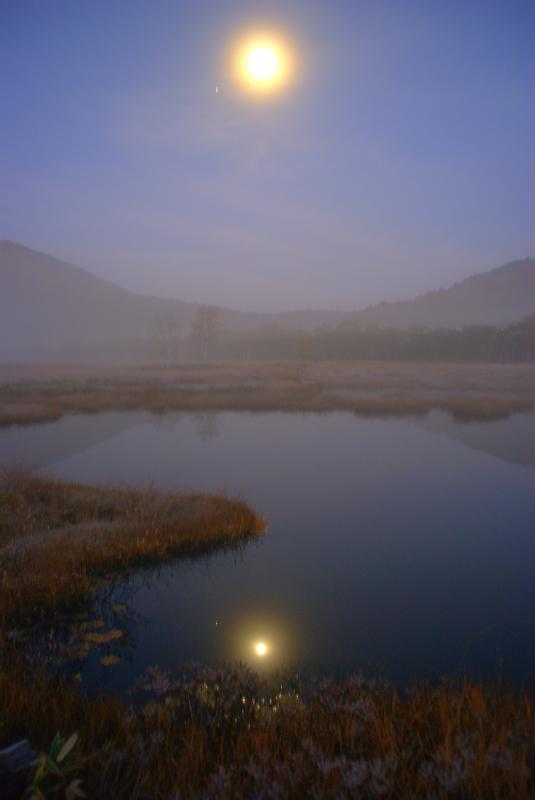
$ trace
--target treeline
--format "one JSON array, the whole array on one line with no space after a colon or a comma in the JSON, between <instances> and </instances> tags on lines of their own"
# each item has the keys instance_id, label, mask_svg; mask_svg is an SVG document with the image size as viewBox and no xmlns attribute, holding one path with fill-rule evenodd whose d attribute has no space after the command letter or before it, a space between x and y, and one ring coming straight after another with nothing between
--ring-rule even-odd
<instances>
[{"instance_id":1,"label":"treeline","mask_svg":"<svg viewBox=\"0 0 535 800\"><path fill-rule=\"evenodd\" d=\"M322 328L310 333L300 331L264 330L237 335L221 331L210 344L208 351L210 359L243 360L354 360L510 362L526 362L535 361L535 314L518 323L504 328L485 326L469 326L461 330L420 328L406 329L386 328L365 328L347 324L334 328Z\"/></svg>"},{"instance_id":2,"label":"treeline","mask_svg":"<svg viewBox=\"0 0 535 800\"><path fill-rule=\"evenodd\" d=\"M469 326L461 330L420 328L407 329L362 327L347 323L334 328L323 327L311 332L273 328L237 333L225 330L219 323L217 312L209 307L201 307L193 323L185 331L178 318L158 319L152 327L135 338L109 341L71 342L71 347L29 354L26 360L61 361L106 361L120 363L156 363L165 366L186 362L240 361L333 360L378 361L535 362L535 314L507 327Z\"/></svg>"}]
</instances>

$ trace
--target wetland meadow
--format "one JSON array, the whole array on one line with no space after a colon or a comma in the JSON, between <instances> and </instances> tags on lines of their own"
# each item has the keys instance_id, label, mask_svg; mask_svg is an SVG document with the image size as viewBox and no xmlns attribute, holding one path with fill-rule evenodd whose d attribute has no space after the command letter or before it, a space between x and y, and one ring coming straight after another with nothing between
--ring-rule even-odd
<instances>
[{"instance_id":1,"label":"wetland meadow","mask_svg":"<svg viewBox=\"0 0 535 800\"><path fill-rule=\"evenodd\" d=\"M0 800L535 800L535 106L533 102L535 7L533 0L90 0L3 0L0 4L0 60L3 83L0 142Z\"/></svg>"},{"instance_id":2,"label":"wetland meadow","mask_svg":"<svg viewBox=\"0 0 535 800\"><path fill-rule=\"evenodd\" d=\"M0 387L2 478L0 489L0 634L2 643L0 745L25 737L49 760L32 777L35 793L81 791L91 797L308 797L312 787L319 797L531 797L535 708L533 481L535 474L532 392L534 373L531 366L337 365L190 366L111 373L68 369L46 372L5 369ZM59 733L62 743L77 734L65 766L54 762L53 739ZM15 404L24 420L8 416Z\"/></svg>"}]
</instances>

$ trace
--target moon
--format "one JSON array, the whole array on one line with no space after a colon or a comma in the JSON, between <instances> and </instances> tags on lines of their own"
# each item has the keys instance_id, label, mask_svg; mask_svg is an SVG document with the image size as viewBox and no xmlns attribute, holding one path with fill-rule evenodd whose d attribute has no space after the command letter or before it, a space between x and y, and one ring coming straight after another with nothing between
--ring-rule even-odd
<instances>
[{"instance_id":1,"label":"moon","mask_svg":"<svg viewBox=\"0 0 535 800\"><path fill-rule=\"evenodd\" d=\"M255 643L254 648L256 655L260 657L264 657L267 653L268 651L268 647L266 643L262 641L258 641L260 642Z\"/></svg>"},{"instance_id":2,"label":"moon","mask_svg":"<svg viewBox=\"0 0 535 800\"><path fill-rule=\"evenodd\" d=\"M254 46L250 51L247 57L246 67L249 74L253 80L263 82L273 80L279 68L279 57L276 50L272 47L266 45L264 46Z\"/></svg>"},{"instance_id":3,"label":"moon","mask_svg":"<svg viewBox=\"0 0 535 800\"><path fill-rule=\"evenodd\" d=\"M291 53L291 48L278 36L266 34L245 36L234 52L234 73L241 85L250 92L261 95L274 92L288 85L292 74L293 59Z\"/></svg>"}]
</instances>

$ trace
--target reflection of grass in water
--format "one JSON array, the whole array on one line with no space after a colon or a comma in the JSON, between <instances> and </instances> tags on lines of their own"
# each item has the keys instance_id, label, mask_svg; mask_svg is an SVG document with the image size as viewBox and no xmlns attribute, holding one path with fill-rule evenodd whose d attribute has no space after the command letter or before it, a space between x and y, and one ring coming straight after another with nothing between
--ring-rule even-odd
<instances>
[{"instance_id":1,"label":"reflection of grass in water","mask_svg":"<svg viewBox=\"0 0 535 800\"><path fill-rule=\"evenodd\" d=\"M150 489L144 490L81 486L37 477L20 469L4 472L0 482L0 634L6 624L16 622L27 624L51 613L86 605L90 602L96 581L116 572L164 560L174 555L189 555L206 552L216 547L232 544L263 531L264 523L246 504L223 497L181 493L160 493Z\"/></svg>"},{"instance_id":2,"label":"reflection of grass in water","mask_svg":"<svg viewBox=\"0 0 535 800\"><path fill-rule=\"evenodd\" d=\"M168 584L176 580L176 566L178 562L187 567L189 571L206 567L207 560L217 556L222 550L218 547L213 547L196 555L176 556L163 562L142 564L137 568L129 568L126 573L115 572L104 581L99 581L93 593L91 605L77 610L55 609L55 613L47 615L35 625L14 628L9 631L9 640L16 646L22 646L31 663L38 663L47 668L47 674L68 674L81 683L84 674L89 684L102 686L103 673L95 670L97 663L112 668L129 657L137 645L139 624L143 617L131 605L133 597L141 586L149 590L156 581L161 585L162 581ZM222 551L242 560L245 556L244 547L250 548L261 544L264 537L255 536L254 538L239 538L226 544Z\"/></svg>"},{"instance_id":3,"label":"reflection of grass in water","mask_svg":"<svg viewBox=\"0 0 535 800\"><path fill-rule=\"evenodd\" d=\"M456 797L477 798L529 798L534 789L535 704L528 694L516 695L497 686L468 683L416 686L403 695L380 681L368 681L359 675L340 680L304 681L298 678L265 680L243 667L189 665L174 673L152 669L141 679L139 701L134 706L116 698L86 697L66 680L48 681L38 671L31 676L14 662L0 667L0 706L2 710L0 745L25 734L35 747L47 749L57 730L67 735L76 730L80 739L75 773L89 796L138 799L188 797L228 800L232 798L374 798Z\"/></svg>"}]
</instances>

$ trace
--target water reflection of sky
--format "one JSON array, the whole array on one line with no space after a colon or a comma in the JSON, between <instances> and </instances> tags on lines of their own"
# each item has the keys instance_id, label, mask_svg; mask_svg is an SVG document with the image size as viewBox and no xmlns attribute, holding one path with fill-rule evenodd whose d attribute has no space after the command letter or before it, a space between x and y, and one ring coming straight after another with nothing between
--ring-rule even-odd
<instances>
[{"instance_id":1,"label":"water reflection of sky","mask_svg":"<svg viewBox=\"0 0 535 800\"><path fill-rule=\"evenodd\" d=\"M266 669L289 662L329 669L378 668L394 679L455 671L464 664L492 673L501 662L504 672L521 680L535 671L535 563L533 467L525 464L525 439L533 436L533 418L521 415L500 422L463 426L435 414L424 420L364 420L342 412L325 415L272 413L170 414L158 418L146 413L116 414L70 418L52 424L0 432L2 460L25 457L37 466L48 466L62 477L84 481L154 482L157 486L220 490L247 500L269 520L269 535L240 554L229 552L198 561L170 564L129 582L129 602L139 618L136 644L127 660L108 672L112 685L131 680L147 665L173 666L177 661L237 658ZM254 649L257 642L265 642L267 652L259 656ZM515 464L515 442L521 442L522 455Z\"/></svg>"}]
</instances>

